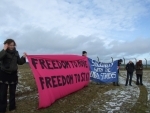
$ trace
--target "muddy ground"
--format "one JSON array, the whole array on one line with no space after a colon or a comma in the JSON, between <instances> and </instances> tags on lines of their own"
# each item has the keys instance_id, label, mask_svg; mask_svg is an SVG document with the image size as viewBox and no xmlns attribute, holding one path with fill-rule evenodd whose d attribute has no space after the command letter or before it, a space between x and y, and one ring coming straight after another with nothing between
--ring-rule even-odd
<instances>
[{"instance_id":1,"label":"muddy ground","mask_svg":"<svg viewBox=\"0 0 150 113\"><path fill-rule=\"evenodd\" d=\"M19 68L19 83L17 89L16 99L17 103L17 109L14 113L150 113L150 70L145 70L144 73L143 78L143 82L144 86L139 86L135 85L135 81L136 79L135 74L134 74L132 86L124 86L125 83L126 73L125 71L121 71L120 74L121 74L119 78L120 86L113 86L112 83L103 85L101 84L90 83L89 86L81 90L67 96L55 102L54 104L47 108L39 110L37 109L38 105L38 95L36 86L34 78L31 71L30 67L26 64L27 65L21 66Z\"/></svg>"}]
</instances>

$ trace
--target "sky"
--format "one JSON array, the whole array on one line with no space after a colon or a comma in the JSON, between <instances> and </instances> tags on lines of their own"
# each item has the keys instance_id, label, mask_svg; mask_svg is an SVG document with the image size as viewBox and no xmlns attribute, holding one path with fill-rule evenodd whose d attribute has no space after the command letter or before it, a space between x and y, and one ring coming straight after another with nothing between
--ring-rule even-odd
<instances>
[{"instance_id":1,"label":"sky","mask_svg":"<svg viewBox=\"0 0 150 113\"><path fill-rule=\"evenodd\" d=\"M99 56L100 61L106 62L107 61L111 61L111 57L117 59L124 58L128 60L134 60L134 58L141 59L145 62L144 57L150 62L150 0L23 0L0 0L0 48L4 49L3 48L3 43L7 38L11 38L15 40L17 44L17 49L21 55L26 51L29 55L36 54L74 54L81 55L84 50L88 52L88 57L95 59Z\"/></svg>"}]
</instances>

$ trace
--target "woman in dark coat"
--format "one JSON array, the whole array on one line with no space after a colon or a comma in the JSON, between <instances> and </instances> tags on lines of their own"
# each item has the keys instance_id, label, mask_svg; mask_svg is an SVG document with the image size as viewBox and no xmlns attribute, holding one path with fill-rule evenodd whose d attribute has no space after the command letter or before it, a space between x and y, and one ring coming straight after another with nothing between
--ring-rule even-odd
<instances>
[{"instance_id":1,"label":"woman in dark coat","mask_svg":"<svg viewBox=\"0 0 150 113\"><path fill-rule=\"evenodd\" d=\"M0 69L0 113L4 113L6 112L7 104L7 90L9 86L9 109L10 111L14 111L16 109L15 94L16 90L16 86L18 82L18 78L17 74L18 66L16 65L21 65L25 63L26 61L26 53L20 58L19 54L15 47L16 47L16 44L14 40L12 39L7 39L4 43L4 47L0 53L0 60L1 64Z\"/></svg>"},{"instance_id":2,"label":"woman in dark coat","mask_svg":"<svg viewBox=\"0 0 150 113\"><path fill-rule=\"evenodd\" d=\"M136 67L136 73L137 79L136 84L139 85L143 85L142 79L143 73L143 67L142 60L139 60L139 62L137 62ZM140 83L139 81L140 78Z\"/></svg>"}]
</instances>

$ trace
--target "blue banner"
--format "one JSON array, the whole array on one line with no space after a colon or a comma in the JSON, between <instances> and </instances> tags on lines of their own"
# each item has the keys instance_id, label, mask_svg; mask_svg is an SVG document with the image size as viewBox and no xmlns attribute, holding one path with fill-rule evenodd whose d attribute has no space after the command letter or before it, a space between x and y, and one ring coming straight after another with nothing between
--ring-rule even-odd
<instances>
[{"instance_id":1,"label":"blue banner","mask_svg":"<svg viewBox=\"0 0 150 113\"><path fill-rule=\"evenodd\" d=\"M90 75L90 79L95 82L106 83L113 82L117 82L118 80L118 60L111 63L105 63L99 62L95 60L93 60L89 58L88 57L90 67L90 71L91 71Z\"/></svg>"}]
</instances>

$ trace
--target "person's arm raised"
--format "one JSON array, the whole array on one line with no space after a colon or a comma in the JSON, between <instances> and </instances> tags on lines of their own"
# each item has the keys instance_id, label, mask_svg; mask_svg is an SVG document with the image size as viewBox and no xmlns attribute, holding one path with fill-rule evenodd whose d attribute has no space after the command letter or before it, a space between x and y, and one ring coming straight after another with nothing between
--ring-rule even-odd
<instances>
[{"instance_id":1,"label":"person's arm raised","mask_svg":"<svg viewBox=\"0 0 150 113\"><path fill-rule=\"evenodd\" d=\"M19 57L18 55L17 62L17 64L20 65L24 65L22 64L26 63L26 58L27 54L25 52L24 54L20 59L20 55ZM18 54L19 55L19 52Z\"/></svg>"},{"instance_id":2,"label":"person's arm raised","mask_svg":"<svg viewBox=\"0 0 150 113\"><path fill-rule=\"evenodd\" d=\"M5 44L3 50L0 51L0 60L1 60L5 57L7 48L8 48L8 44Z\"/></svg>"}]
</instances>

